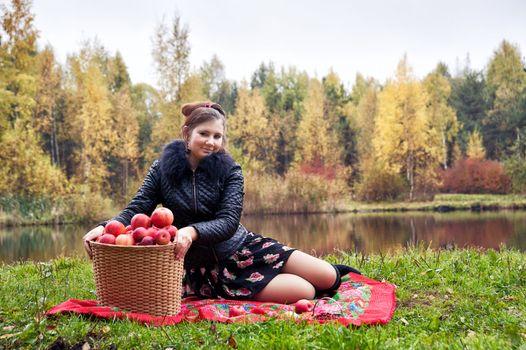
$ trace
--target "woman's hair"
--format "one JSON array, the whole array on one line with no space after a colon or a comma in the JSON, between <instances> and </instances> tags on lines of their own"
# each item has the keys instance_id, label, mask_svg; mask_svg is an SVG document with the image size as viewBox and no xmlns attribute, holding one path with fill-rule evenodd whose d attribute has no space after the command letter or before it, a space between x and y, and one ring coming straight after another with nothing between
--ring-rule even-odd
<instances>
[{"instance_id":1,"label":"woman's hair","mask_svg":"<svg viewBox=\"0 0 526 350\"><path fill-rule=\"evenodd\" d=\"M196 102L184 104L182 107L182 114L186 117L182 129L183 138L187 141L194 128L202 123L214 120L221 120L224 128L223 135L223 141L222 148L224 149L226 142L226 121L225 112L219 104L208 101Z\"/></svg>"}]
</instances>

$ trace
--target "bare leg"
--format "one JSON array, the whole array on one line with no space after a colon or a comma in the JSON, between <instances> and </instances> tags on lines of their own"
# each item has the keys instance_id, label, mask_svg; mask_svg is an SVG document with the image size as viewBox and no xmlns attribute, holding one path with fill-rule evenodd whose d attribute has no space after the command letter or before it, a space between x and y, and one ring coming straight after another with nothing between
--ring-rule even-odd
<instances>
[{"instance_id":1,"label":"bare leg","mask_svg":"<svg viewBox=\"0 0 526 350\"><path fill-rule=\"evenodd\" d=\"M281 303L293 303L300 299L313 299L315 295L316 289L323 290L330 288L335 284L337 276L335 269L331 264L300 251L294 251L290 256L281 273L272 279L263 290L254 296L254 300L261 301L269 301Z\"/></svg>"},{"instance_id":2,"label":"bare leg","mask_svg":"<svg viewBox=\"0 0 526 350\"><path fill-rule=\"evenodd\" d=\"M266 302L289 303L293 303L301 299L313 299L315 294L315 289L313 285L301 277L290 273L280 273L270 281L264 289L254 296L254 300L259 301Z\"/></svg>"},{"instance_id":3,"label":"bare leg","mask_svg":"<svg viewBox=\"0 0 526 350\"><path fill-rule=\"evenodd\" d=\"M296 250L290 256L282 271L284 273L290 273L301 277L311 283L317 290L324 290L330 288L335 284L337 276L335 269L332 265L327 262L300 251Z\"/></svg>"}]
</instances>

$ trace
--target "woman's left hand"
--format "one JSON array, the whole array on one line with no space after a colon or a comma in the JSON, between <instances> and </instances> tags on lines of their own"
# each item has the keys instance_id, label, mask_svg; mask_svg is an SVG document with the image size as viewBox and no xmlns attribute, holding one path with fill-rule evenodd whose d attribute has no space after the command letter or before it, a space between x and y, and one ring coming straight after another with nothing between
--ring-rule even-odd
<instances>
[{"instance_id":1,"label":"woman's left hand","mask_svg":"<svg viewBox=\"0 0 526 350\"><path fill-rule=\"evenodd\" d=\"M197 231L192 226L188 226L178 230L177 233L175 243L175 257L179 260L183 260L192 243L197 237Z\"/></svg>"}]
</instances>

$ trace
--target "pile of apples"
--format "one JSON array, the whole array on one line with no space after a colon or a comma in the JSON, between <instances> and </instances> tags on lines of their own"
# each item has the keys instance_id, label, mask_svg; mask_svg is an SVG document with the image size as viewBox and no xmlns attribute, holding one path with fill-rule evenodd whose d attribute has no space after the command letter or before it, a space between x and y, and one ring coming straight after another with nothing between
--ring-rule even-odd
<instances>
[{"instance_id":1,"label":"pile of apples","mask_svg":"<svg viewBox=\"0 0 526 350\"><path fill-rule=\"evenodd\" d=\"M153 245L166 245L174 241L177 234L177 228L172 225L174 216L172 212L167 208L161 207L154 210L151 216L144 214L137 214L133 216L130 225L126 226L117 220L112 220L107 223L103 234L97 238L96 242L101 243L127 246L136 245L144 246Z\"/></svg>"}]
</instances>

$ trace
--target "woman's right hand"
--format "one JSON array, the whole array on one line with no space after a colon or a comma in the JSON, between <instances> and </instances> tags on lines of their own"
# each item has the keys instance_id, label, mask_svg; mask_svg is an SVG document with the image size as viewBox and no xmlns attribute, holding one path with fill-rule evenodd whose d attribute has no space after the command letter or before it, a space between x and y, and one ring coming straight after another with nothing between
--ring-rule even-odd
<instances>
[{"instance_id":1,"label":"woman's right hand","mask_svg":"<svg viewBox=\"0 0 526 350\"><path fill-rule=\"evenodd\" d=\"M95 240L104 233L104 226L100 225L91 230L83 236L84 246L85 250L91 260L92 254L89 242Z\"/></svg>"}]
</instances>

